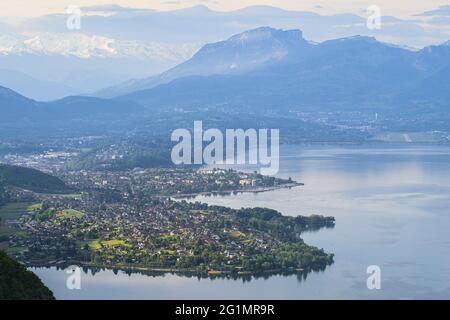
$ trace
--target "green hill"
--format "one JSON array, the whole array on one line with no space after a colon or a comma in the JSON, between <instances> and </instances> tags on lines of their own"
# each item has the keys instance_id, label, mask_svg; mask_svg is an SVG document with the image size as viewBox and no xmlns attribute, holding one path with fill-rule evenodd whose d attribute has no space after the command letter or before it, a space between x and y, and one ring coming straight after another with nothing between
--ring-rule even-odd
<instances>
[{"instance_id":1,"label":"green hill","mask_svg":"<svg viewBox=\"0 0 450 320\"><path fill-rule=\"evenodd\" d=\"M8 257L4 252L0 251L0 300L54 300L53 294L34 273L26 270L25 266L22 265Z\"/></svg>"},{"instance_id":2,"label":"green hill","mask_svg":"<svg viewBox=\"0 0 450 320\"><path fill-rule=\"evenodd\" d=\"M65 183L58 178L34 169L15 166L0 164L0 185L7 185L29 190L39 193L49 193L60 194L69 193L73 191L72 189L68 187Z\"/></svg>"}]
</instances>

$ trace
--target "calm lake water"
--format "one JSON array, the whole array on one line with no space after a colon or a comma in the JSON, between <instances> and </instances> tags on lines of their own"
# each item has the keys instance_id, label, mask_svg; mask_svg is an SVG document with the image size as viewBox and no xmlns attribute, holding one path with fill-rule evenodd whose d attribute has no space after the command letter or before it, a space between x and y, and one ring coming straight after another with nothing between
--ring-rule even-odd
<instances>
[{"instance_id":1,"label":"calm lake water","mask_svg":"<svg viewBox=\"0 0 450 320\"><path fill-rule=\"evenodd\" d=\"M82 290L66 290L67 273L53 269L32 269L56 295L60 299L316 299L431 299L450 298L450 146L403 145L399 146L286 146L281 149L281 162L279 176L304 182L306 186L257 194L241 194L223 197L196 197L198 201L237 208L246 207L268 207L278 210L287 216L318 214L336 216L336 228L303 235L305 241L335 254L335 263L323 272L308 274L307 278L301 281L295 276L276 276L244 282L240 280L190 278L173 275L154 277L138 274L129 275L108 270L92 274L82 274ZM368 290L366 285L367 275L366 270L371 264L381 267L381 290Z\"/></svg>"}]
</instances>

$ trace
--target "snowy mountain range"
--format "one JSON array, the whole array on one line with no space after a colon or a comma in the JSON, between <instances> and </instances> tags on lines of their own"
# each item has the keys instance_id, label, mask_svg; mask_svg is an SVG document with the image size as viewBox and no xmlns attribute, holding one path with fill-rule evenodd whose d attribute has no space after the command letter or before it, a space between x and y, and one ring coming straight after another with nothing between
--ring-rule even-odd
<instances>
[{"instance_id":1,"label":"snowy mountain range","mask_svg":"<svg viewBox=\"0 0 450 320\"><path fill-rule=\"evenodd\" d=\"M78 130L83 126L99 132L107 126L116 131L119 125L138 130L154 130L152 121L159 114L161 123L171 123L172 118L181 121L190 115L209 119L253 119L252 121L273 121L274 125L282 127L288 119L295 120L298 114L309 114L313 122L328 116L359 122L378 113L383 117L382 127L406 130L435 130L450 131L450 114L448 110L450 98L450 47L448 42L438 45L429 46L417 51L381 42L372 37L356 36L342 38L315 43L305 40L301 31L261 27L237 34L225 40L205 45L190 59L158 75L112 87L102 92L112 94L107 97L72 96L51 102L38 102L5 88L0 88L0 128L16 130L17 124L39 132L44 128L51 133L52 128L58 128L63 134L67 130ZM48 62L54 64L59 62L53 57ZM100 63L102 58L88 59ZM327 130L321 123L320 130Z\"/></svg>"},{"instance_id":2,"label":"snowy mountain range","mask_svg":"<svg viewBox=\"0 0 450 320\"><path fill-rule=\"evenodd\" d=\"M188 59L198 50L199 45L194 43L184 44L175 44L113 39L108 37L75 33L27 33L20 35L0 35L0 71L0 85L12 88L24 95L39 100L54 100L65 96L91 92L120 82L128 78L144 76L159 72Z\"/></svg>"},{"instance_id":3,"label":"snowy mountain range","mask_svg":"<svg viewBox=\"0 0 450 320\"><path fill-rule=\"evenodd\" d=\"M158 11L105 5L101 6L82 7L82 21L81 30L68 30L66 26L68 14L53 14L12 23L0 21L0 70L7 70L8 75L0 76L0 84L38 100L54 100L69 94L86 94L119 84L130 79L141 79L157 75L186 61L203 45L222 41L232 35L266 25L279 29L302 29L304 38L318 42L355 35L375 36L379 40L418 48L447 41L450 29L439 17L428 13L419 13L409 20L386 16L382 16L383 28L379 30L369 30L366 26L366 14L321 14L319 9L313 12L290 11L267 6L255 6L228 12L212 11L205 6L169 11ZM165 83L174 78L169 71L165 76ZM234 72L243 68L234 64ZM129 80L130 85L140 81ZM25 76L27 81L19 81ZM12 75L17 72L17 79Z\"/></svg>"},{"instance_id":4,"label":"snowy mountain range","mask_svg":"<svg viewBox=\"0 0 450 320\"><path fill-rule=\"evenodd\" d=\"M0 55L25 54L70 56L87 59L92 58L110 58L121 57L123 58L150 59L163 62L170 62L175 63L189 59L198 49L199 45L194 43L178 45L152 42L123 40L119 40L101 36L82 34L84 33L73 33L65 34L46 33L30 34L28 33L19 37L14 37L10 35L0 35Z\"/></svg>"}]
</instances>

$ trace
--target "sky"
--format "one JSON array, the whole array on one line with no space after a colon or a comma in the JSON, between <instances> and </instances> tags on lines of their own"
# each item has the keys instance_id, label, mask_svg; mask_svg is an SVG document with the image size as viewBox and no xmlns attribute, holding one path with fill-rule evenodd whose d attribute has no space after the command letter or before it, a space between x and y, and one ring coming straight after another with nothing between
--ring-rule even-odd
<instances>
[{"instance_id":1,"label":"sky","mask_svg":"<svg viewBox=\"0 0 450 320\"><path fill-rule=\"evenodd\" d=\"M323 14L348 13L360 13L366 8L371 5L377 5L382 9L383 15L390 15L402 18L412 17L415 14L435 9L443 5L450 5L450 0L334 0L16 0L12 1L0 0L0 16L8 18L19 17L41 16L47 14L64 12L66 7L71 6L87 6L107 4L114 4L128 7L145 8L159 10L172 10L195 5L202 4L207 5L210 9L222 11L228 11L254 5L269 5L291 10L304 10L317 12Z\"/></svg>"},{"instance_id":2,"label":"sky","mask_svg":"<svg viewBox=\"0 0 450 320\"><path fill-rule=\"evenodd\" d=\"M9 0L0 0L0 70L5 69L16 71L34 78L59 83L64 79L64 85L74 89L74 93L95 91L134 78L142 78L162 72L188 59L203 45L223 40L245 31L263 26L281 29L300 29L305 39L316 42L358 35L376 37L377 40L418 50L426 46L450 43L450 0ZM181 14L165 14L146 12L142 9L164 11L169 11L195 6L204 4L212 11L230 11L257 5L271 6L286 9L290 12L281 13L277 10L251 10L246 13L216 14L202 10L187 10ZM368 28L372 14L366 10L375 5L381 9L380 28ZM16 87L14 83L8 82L2 84L23 93L30 88L25 95L39 99L48 99L32 87L23 89ZM80 18L73 10L73 6L82 8ZM117 57L124 58L125 63L117 64ZM90 78L86 79L86 71L95 68L96 72L88 72ZM14 81L3 73L3 79ZM304 14L305 10L317 14ZM49 61L46 57L59 57ZM141 67L145 59L146 67ZM77 61L72 64L66 61ZM72 12L67 11L72 6Z\"/></svg>"}]
</instances>

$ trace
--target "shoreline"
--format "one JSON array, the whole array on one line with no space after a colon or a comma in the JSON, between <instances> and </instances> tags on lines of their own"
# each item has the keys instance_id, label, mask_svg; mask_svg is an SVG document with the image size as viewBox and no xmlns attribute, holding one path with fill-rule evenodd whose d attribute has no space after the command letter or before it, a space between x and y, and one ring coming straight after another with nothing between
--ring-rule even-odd
<instances>
[{"instance_id":1,"label":"shoreline","mask_svg":"<svg viewBox=\"0 0 450 320\"><path fill-rule=\"evenodd\" d=\"M276 275L288 275L299 274L310 271L298 268L284 268L265 270L244 270L239 266L235 267L234 270L218 270L199 268L181 268L183 269L168 267L151 267L127 265L113 265L97 264L90 262L85 262L61 259L52 261L20 261L28 268L55 268L63 270L71 266L76 266L82 268L117 271L148 274L154 273L155 275L168 274L172 274L188 276L197 276L203 278L228 277L238 278L271 276ZM227 196L236 193L260 193L273 191L283 189L289 189L300 186L304 186L304 183L297 182L293 182L281 184L273 186L247 187L238 189L223 191L200 192L198 193L173 195L163 197L174 199L175 201L187 198L194 198L198 196L209 196L220 195Z\"/></svg>"},{"instance_id":2,"label":"shoreline","mask_svg":"<svg viewBox=\"0 0 450 320\"><path fill-rule=\"evenodd\" d=\"M292 183L275 186L267 187L261 187L242 189L236 189L224 191L215 191L203 192L188 194L170 195L166 197L179 200L185 198L194 198L198 196L216 196L214 195L225 196L230 195L236 193L256 193L254 194L273 191L284 189L289 189L300 186L304 186L304 183L292 182Z\"/></svg>"},{"instance_id":3,"label":"shoreline","mask_svg":"<svg viewBox=\"0 0 450 320\"><path fill-rule=\"evenodd\" d=\"M236 278L280 275L285 274L290 275L297 274L301 274L305 272L309 272L309 270L303 268L273 269L257 271L241 271L203 270L193 269L161 268L155 268L134 266L112 265L99 265L87 262L80 263L72 262L69 263L65 261L64 262L52 264L44 263L28 263L20 262L28 268L34 269L43 268L47 269L54 268L63 270L71 266L76 266L82 268L116 271L135 273L173 274L181 276L185 275L200 276L203 278L232 277L238 277Z\"/></svg>"}]
</instances>

